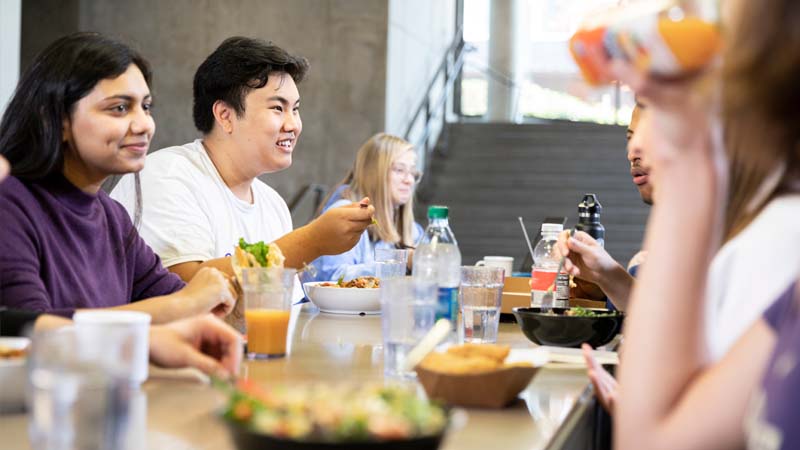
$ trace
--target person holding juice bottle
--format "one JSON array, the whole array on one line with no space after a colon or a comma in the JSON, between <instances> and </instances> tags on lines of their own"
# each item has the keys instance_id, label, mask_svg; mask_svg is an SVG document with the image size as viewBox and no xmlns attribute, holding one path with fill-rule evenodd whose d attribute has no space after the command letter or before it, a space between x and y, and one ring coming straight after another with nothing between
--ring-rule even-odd
<instances>
[{"instance_id":1,"label":"person holding juice bottle","mask_svg":"<svg viewBox=\"0 0 800 450\"><path fill-rule=\"evenodd\" d=\"M569 42L569 48L585 80L592 85L609 84L615 79L611 70L611 61L618 60L629 62L637 70L661 78L678 78L700 71L718 54L722 44L720 31L717 25L719 18L719 0L649 0L629 3L594 15L583 23Z\"/></svg>"},{"instance_id":2,"label":"person holding juice bottle","mask_svg":"<svg viewBox=\"0 0 800 450\"><path fill-rule=\"evenodd\" d=\"M624 356L619 369L620 390L615 413L614 445L617 449L704 448L754 448L787 449L800 447L800 429L796 426L800 393L800 285L796 269L791 284L782 286L773 303L751 323L720 360L712 361L702 339L706 331L705 318L714 306L706 292L711 257L726 233L723 224L728 208L727 193L741 187L730 182L736 174L731 171L713 123L719 117L740 127L724 131L750 134L738 156L749 158L751 167L773 168L761 187L779 186L781 192L798 192L800 168L800 86L797 82L800 72L800 4L795 0L766 0L758 1L729 1L733 8L721 74L705 74L713 79L720 75L718 96L709 96L702 86L706 78L664 82L626 65L614 65L616 76L649 102L648 123L658 144L650 147L657 186L656 199L647 228L645 245L650 253L633 290L625 332ZM793 231L761 233L757 246L759 258L738 258L734 263L745 268L752 286L768 287L764 279L751 273L761 264L770 269L785 267L797 245L787 243ZM747 295L740 295L746 302L738 311L749 314L755 309ZM754 213L747 203L736 211ZM764 189L758 189L754 198L761 199ZM796 218L800 207L794 206L791 211ZM765 257L764 251L774 251L774 257ZM781 221L769 221L771 229ZM768 241L772 234L779 240Z\"/></svg>"}]
</instances>

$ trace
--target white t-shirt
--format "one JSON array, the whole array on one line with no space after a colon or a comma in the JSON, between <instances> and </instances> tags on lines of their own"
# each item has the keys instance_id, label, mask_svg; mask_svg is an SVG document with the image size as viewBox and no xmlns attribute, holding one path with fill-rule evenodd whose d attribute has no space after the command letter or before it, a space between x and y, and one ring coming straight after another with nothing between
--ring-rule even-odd
<instances>
[{"instance_id":1,"label":"white t-shirt","mask_svg":"<svg viewBox=\"0 0 800 450\"><path fill-rule=\"evenodd\" d=\"M746 228L733 239L722 246L711 262L706 290L705 331L709 354L713 361L721 359L730 348L800 274L800 199L800 195L788 195L773 199Z\"/></svg>"},{"instance_id":2,"label":"white t-shirt","mask_svg":"<svg viewBox=\"0 0 800 450\"><path fill-rule=\"evenodd\" d=\"M143 238L161 258L165 267L191 261L204 261L229 255L242 236L247 242L271 242L292 231L291 215L285 202L276 191L258 179L253 180L251 187L253 196L252 204L237 198L224 182L205 150L199 138L193 142L160 150L147 157L145 167L140 173L142 193L142 213L139 231ZM133 174L124 176L111 193L111 197L121 203L132 217L135 209L135 189ZM292 296L298 301L304 295L297 282Z\"/></svg>"}]
</instances>

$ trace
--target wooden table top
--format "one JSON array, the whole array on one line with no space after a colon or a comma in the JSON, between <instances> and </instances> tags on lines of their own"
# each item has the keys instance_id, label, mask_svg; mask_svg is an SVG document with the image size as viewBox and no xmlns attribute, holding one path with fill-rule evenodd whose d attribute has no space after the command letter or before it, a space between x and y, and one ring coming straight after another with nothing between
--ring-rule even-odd
<instances>
[{"instance_id":1,"label":"wooden table top","mask_svg":"<svg viewBox=\"0 0 800 450\"><path fill-rule=\"evenodd\" d=\"M383 357L380 316L340 316L308 311L308 307L293 318L289 356L267 361L245 361L242 369L243 375L263 383L296 383L310 381L383 381ZM458 450L499 448L504 450L546 448L584 393L589 382L584 369L547 367L539 371L515 404L502 410L456 409L456 425L448 432L442 448ZM143 386L143 392L137 396L133 424L133 448L169 449L223 450L235 448L223 422L216 415L226 400L193 371L167 371L151 368L151 377ZM0 434L3 438L3 448L28 448L27 417L23 414L0 416ZM518 349L535 347L523 335L516 324L500 323L498 342Z\"/></svg>"}]
</instances>

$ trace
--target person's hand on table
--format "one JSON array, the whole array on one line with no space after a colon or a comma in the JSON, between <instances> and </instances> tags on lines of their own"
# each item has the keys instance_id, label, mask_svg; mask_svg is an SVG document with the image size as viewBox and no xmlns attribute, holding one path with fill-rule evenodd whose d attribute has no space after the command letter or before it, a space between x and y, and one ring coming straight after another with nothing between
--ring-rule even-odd
<instances>
[{"instance_id":1,"label":"person's hand on table","mask_svg":"<svg viewBox=\"0 0 800 450\"><path fill-rule=\"evenodd\" d=\"M179 295L188 301L197 306L197 313L211 312L218 317L223 317L227 315L234 309L238 295L233 285L228 277L222 272L214 268L205 267L200 269L183 289L179 291Z\"/></svg>"},{"instance_id":2,"label":"person's hand on table","mask_svg":"<svg viewBox=\"0 0 800 450\"><path fill-rule=\"evenodd\" d=\"M592 354L592 347L585 343L582 346L582 351L587 367L587 374L594 387L595 396L606 411L613 417L618 388L617 380L607 371L603 368Z\"/></svg>"},{"instance_id":3,"label":"person's hand on table","mask_svg":"<svg viewBox=\"0 0 800 450\"><path fill-rule=\"evenodd\" d=\"M359 202L340 207L330 209L309 224L321 254L326 255L340 254L353 248L359 240L364 231L373 223L373 216L376 209L370 203L370 199L366 197Z\"/></svg>"},{"instance_id":4,"label":"person's hand on table","mask_svg":"<svg viewBox=\"0 0 800 450\"><path fill-rule=\"evenodd\" d=\"M150 359L153 364L167 368L195 367L207 374L227 379L238 374L242 356L242 336L229 326L211 314L205 314L161 325L152 325L150 331Z\"/></svg>"}]
</instances>

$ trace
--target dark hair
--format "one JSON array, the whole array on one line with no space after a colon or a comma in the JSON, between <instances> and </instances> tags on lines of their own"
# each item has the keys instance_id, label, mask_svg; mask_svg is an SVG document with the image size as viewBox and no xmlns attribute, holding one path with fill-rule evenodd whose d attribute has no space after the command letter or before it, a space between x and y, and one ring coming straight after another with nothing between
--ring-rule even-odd
<instances>
[{"instance_id":1,"label":"dark hair","mask_svg":"<svg viewBox=\"0 0 800 450\"><path fill-rule=\"evenodd\" d=\"M38 54L22 76L0 124L0 153L8 159L11 165L11 175L24 180L38 180L63 170L64 149L62 128L63 120L68 117L76 103L90 92L99 81L121 75L133 64L139 67L149 87L152 78L149 64L140 54L123 43L97 33L81 32L62 37Z\"/></svg>"},{"instance_id":2,"label":"dark hair","mask_svg":"<svg viewBox=\"0 0 800 450\"><path fill-rule=\"evenodd\" d=\"M77 102L88 94L101 80L119 77L133 64L140 69L148 86L152 83L152 74L149 63L136 51L124 43L98 33L78 32L58 39L37 55L27 70L23 73L0 124L0 153L8 159L11 165L11 174L20 179L28 181L40 180L62 171L64 159L63 120L69 116ZM141 187L138 172L135 176L136 199L133 226L125 247L133 242L141 215Z\"/></svg>"},{"instance_id":3,"label":"dark hair","mask_svg":"<svg viewBox=\"0 0 800 450\"><path fill-rule=\"evenodd\" d=\"M269 73L282 72L288 74L297 83L301 82L310 66L305 58L293 56L283 49L271 43L244 37L231 37L222 42L218 48L206 58L196 71L193 86L193 117L196 128L205 135L212 131L215 120L212 110L214 103L221 100L231 106L239 117L244 113L244 98L252 90L261 88L267 84Z\"/></svg>"}]
</instances>

